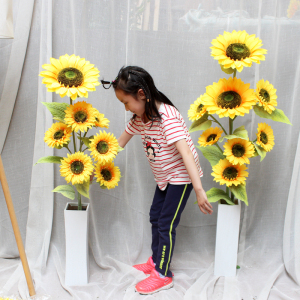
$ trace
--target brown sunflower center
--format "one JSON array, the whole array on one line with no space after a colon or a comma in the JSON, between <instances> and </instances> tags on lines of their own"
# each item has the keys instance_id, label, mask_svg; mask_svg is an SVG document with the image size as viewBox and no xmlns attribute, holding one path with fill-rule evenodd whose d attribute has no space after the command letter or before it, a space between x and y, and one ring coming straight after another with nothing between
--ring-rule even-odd
<instances>
[{"instance_id":1,"label":"brown sunflower center","mask_svg":"<svg viewBox=\"0 0 300 300\"><path fill-rule=\"evenodd\" d=\"M61 139L64 135L64 131L63 130L59 130L55 132L53 137L56 141L57 140Z\"/></svg>"},{"instance_id":2,"label":"brown sunflower center","mask_svg":"<svg viewBox=\"0 0 300 300\"><path fill-rule=\"evenodd\" d=\"M69 67L71 68L65 68L60 71L57 78L58 82L66 87L75 87L80 86L83 82L84 76L83 78L83 73L79 70L75 68Z\"/></svg>"},{"instance_id":3,"label":"brown sunflower center","mask_svg":"<svg viewBox=\"0 0 300 300\"><path fill-rule=\"evenodd\" d=\"M74 118L77 123L83 123L87 120L87 116L88 117L86 112L84 111L78 111L74 114Z\"/></svg>"},{"instance_id":4,"label":"brown sunflower center","mask_svg":"<svg viewBox=\"0 0 300 300\"><path fill-rule=\"evenodd\" d=\"M79 174L83 172L84 168L84 164L80 161L73 161L71 164L71 170L73 174Z\"/></svg>"},{"instance_id":5,"label":"brown sunflower center","mask_svg":"<svg viewBox=\"0 0 300 300\"><path fill-rule=\"evenodd\" d=\"M108 152L109 148L109 146L107 142L105 141L100 141L97 145L97 150L100 154L104 154Z\"/></svg>"},{"instance_id":6,"label":"brown sunflower center","mask_svg":"<svg viewBox=\"0 0 300 300\"><path fill-rule=\"evenodd\" d=\"M245 149L243 145L239 144L235 144L232 148L232 152L235 157L242 157L244 154L245 153Z\"/></svg>"},{"instance_id":7,"label":"brown sunflower center","mask_svg":"<svg viewBox=\"0 0 300 300\"><path fill-rule=\"evenodd\" d=\"M260 134L260 139L262 143L267 144L268 142L268 137L266 133L262 131Z\"/></svg>"},{"instance_id":8,"label":"brown sunflower center","mask_svg":"<svg viewBox=\"0 0 300 300\"><path fill-rule=\"evenodd\" d=\"M238 174L238 170L235 167L231 166L226 168L225 168L222 175L223 175L223 177L229 180L236 179Z\"/></svg>"},{"instance_id":9,"label":"brown sunflower center","mask_svg":"<svg viewBox=\"0 0 300 300\"><path fill-rule=\"evenodd\" d=\"M227 108L232 109L238 106L242 103L242 99L240 95L237 92L233 91L227 91L220 94L217 99L217 105L220 107L227 109Z\"/></svg>"},{"instance_id":10,"label":"brown sunflower center","mask_svg":"<svg viewBox=\"0 0 300 300\"><path fill-rule=\"evenodd\" d=\"M211 142L209 141L215 140L215 139L217 135L218 134L212 134L208 136L206 140L206 142Z\"/></svg>"},{"instance_id":11,"label":"brown sunflower center","mask_svg":"<svg viewBox=\"0 0 300 300\"><path fill-rule=\"evenodd\" d=\"M199 113L203 110L201 109L205 106L202 104L200 104L197 108L196 112Z\"/></svg>"},{"instance_id":12,"label":"brown sunflower center","mask_svg":"<svg viewBox=\"0 0 300 300\"><path fill-rule=\"evenodd\" d=\"M259 93L259 94L263 99L264 102L269 102L270 100L270 96L268 92L269 91L264 90L266 89L261 89Z\"/></svg>"},{"instance_id":13,"label":"brown sunflower center","mask_svg":"<svg viewBox=\"0 0 300 300\"><path fill-rule=\"evenodd\" d=\"M101 171L101 175L102 175L105 181L110 181L112 179L112 175L110 171L111 170L106 169L102 169Z\"/></svg>"},{"instance_id":14,"label":"brown sunflower center","mask_svg":"<svg viewBox=\"0 0 300 300\"><path fill-rule=\"evenodd\" d=\"M232 59L235 60L240 60L246 58L250 56L250 51L248 47L244 44L242 43L233 43L229 45L226 50L226 55Z\"/></svg>"}]
</instances>

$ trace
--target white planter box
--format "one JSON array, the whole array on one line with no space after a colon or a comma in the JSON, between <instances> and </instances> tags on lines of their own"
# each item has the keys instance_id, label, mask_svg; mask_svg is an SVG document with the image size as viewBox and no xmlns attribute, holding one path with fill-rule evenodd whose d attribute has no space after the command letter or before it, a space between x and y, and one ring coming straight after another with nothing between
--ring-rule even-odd
<instances>
[{"instance_id":1,"label":"white planter box","mask_svg":"<svg viewBox=\"0 0 300 300\"><path fill-rule=\"evenodd\" d=\"M240 219L241 207L241 203L238 199L238 205L228 205L219 203L218 208L216 240L215 255L214 276L236 276L237 255L238 251L239 233Z\"/></svg>"},{"instance_id":2,"label":"white planter box","mask_svg":"<svg viewBox=\"0 0 300 300\"><path fill-rule=\"evenodd\" d=\"M70 286L81 285L86 285L88 282L89 269L88 248L89 207L89 203L82 203L82 206L87 208L81 211L75 210L69 210L68 208L76 206L77 209L77 204L69 202L66 206L64 211L65 225L66 253L65 283L65 284Z\"/></svg>"}]
</instances>

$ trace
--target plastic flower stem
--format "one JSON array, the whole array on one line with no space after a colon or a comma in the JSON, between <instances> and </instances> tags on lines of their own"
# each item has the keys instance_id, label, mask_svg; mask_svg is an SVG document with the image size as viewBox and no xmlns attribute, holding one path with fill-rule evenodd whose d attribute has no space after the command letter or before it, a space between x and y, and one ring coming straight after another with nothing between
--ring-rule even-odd
<instances>
[{"instance_id":1,"label":"plastic flower stem","mask_svg":"<svg viewBox=\"0 0 300 300\"><path fill-rule=\"evenodd\" d=\"M229 133L231 136L233 129L233 118L232 120L229 116Z\"/></svg>"},{"instance_id":2,"label":"plastic flower stem","mask_svg":"<svg viewBox=\"0 0 300 300\"><path fill-rule=\"evenodd\" d=\"M75 154L77 152L76 147L75 138L75 134L73 130L72 132L73 138L74 152ZM70 105L72 105L72 100L70 97Z\"/></svg>"},{"instance_id":3,"label":"plastic flower stem","mask_svg":"<svg viewBox=\"0 0 300 300\"><path fill-rule=\"evenodd\" d=\"M236 76L237 69L235 67L233 77L237 77Z\"/></svg>"},{"instance_id":4,"label":"plastic flower stem","mask_svg":"<svg viewBox=\"0 0 300 300\"><path fill-rule=\"evenodd\" d=\"M216 145L223 154L223 151L222 150L218 144L219 143L215 143L215 147Z\"/></svg>"},{"instance_id":5,"label":"plastic flower stem","mask_svg":"<svg viewBox=\"0 0 300 300\"><path fill-rule=\"evenodd\" d=\"M81 151L83 152L88 149L88 147L83 150Z\"/></svg>"},{"instance_id":6,"label":"plastic flower stem","mask_svg":"<svg viewBox=\"0 0 300 300\"><path fill-rule=\"evenodd\" d=\"M68 145L64 146L68 149L71 154L72 154L71 150L69 149Z\"/></svg>"},{"instance_id":7,"label":"plastic flower stem","mask_svg":"<svg viewBox=\"0 0 300 300\"><path fill-rule=\"evenodd\" d=\"M257 137L253 142L254 143L257 141Z\"/></svg>"},{"instance_id":8,"label":"plastic flower stem","mask_svg":"<svg viewBox=\"0 0 300 300\"><path fill-rule=\"evenodd\" d=\"M226 135L227 135L227 133L225 129L223 127L212 115L210 115L215 121L217 123L220 125Z\"/></svg>"},{"instance_id":9,"label":"plastic flower stem","mask_svg":"<svg viewBox=\"0 0 300 300\"><path fill-rule=\"evenodd\" d=\"M78 210L82 210L81 196L81 195L78 191Z\"/></svg>"},{"instance_id":10,"label":"plastic flower stem","mask_svg":"<svg viewBox=\"0 0 300 300\"><path fill-rule=\"evenodd\" d=\"M81 152L83 143L81 139L81 130L80 133L80 147L79 151Z\"/></svg>"}]
</instances>

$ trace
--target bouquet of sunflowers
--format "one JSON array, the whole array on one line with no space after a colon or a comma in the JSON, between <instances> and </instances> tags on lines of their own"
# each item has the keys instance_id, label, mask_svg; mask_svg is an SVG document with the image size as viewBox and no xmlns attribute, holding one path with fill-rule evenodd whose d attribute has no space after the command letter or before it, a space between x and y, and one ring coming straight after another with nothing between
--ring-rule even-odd
<instances>
[{"instance_id":1,"label":"bouquet of sunflowers","mask_svg":"<svg viewBox=\"0 0 300 300\"><path fill-rule=\"evenodd\" d=\"M94 127L109 128L109 120L95 108L90 104L84 101L78 101L74 103L79 97L88 98L88 92L97 90L94 88L100 84L98 80L99 74L99 70L83 58L73 55L70 56L66 54L58 59L50 58L50 64L46 64L42 66L46 71L41 71L40 76L44 77L42 82L45 84L49 92L55 92L62 97L68 96L70 99L70 103L58 103L54 102L50 103L42 102L49 110L56 121L48 130L45 134L44 141L50 147L60 149L64 147L68 150L67 157L55 156L48 156L39 159L37 163L55 163L60 164L60 175L64 177L68 184L57 186L52 192L58 192L70 199L75 200L75 192L77 189L78 206L78 210L82 210L81 195L85 197L89 198L89 187L95 180L99 183L101 188L111 189L118 185L121 175L119 168L114 165L113 161L116 156L122 149L118 144L117 140L113 134L101 130L94 135L87 136L88 131ZM73 142L73 149L70 148L71 138ZM89 154L84 153L87 150ZM96 179L92 179L95 175Z\"/></svg>"},{"instance_id":2,"label":"bouquet of sunflowers","mask_svg":"<svg viewBox=\"0 0 300 300\"><path fill-rule=\"evenodd\" d=\"M248 204L246 189L247 165L253 157L260 156L260 162L264 159L267 153L274 148L274 137L272 127L264 122L258 124L256 138L252 140L244 126L234 128L233 122L239 116L243 116L253 108L254 112L260 117L284 123L291 124L282 110L275 108L277 101L276 89L269 81L262 79L257 82L255 90L250 88L250 84L244 82L236 77L236 73L242 71L244 67L251 67L253 62L260 64L265 59L266 49L261 49L262 41L254 35L249 35L245 30L236 32L235 30L231 33L227 32L212 41L211 54L219 63L223 71L227 74L234 74L227 79L223 78L206 87L206 92L197 99L190 107L188 114L189 119L193 122L188 132L203 131L198 140L199 146L196 146L210 163L213 171L211 174L220 185L226 185L226 191L216 188L212 188L206 193L209 201L232 205L237 204L237 198ZM217 114L219 118L228 117L228 130L226 130L212 114ZM218 144L224 142L223 149ZM213 122L219 126L212 127Z\"/></svg>"}]
</instances>

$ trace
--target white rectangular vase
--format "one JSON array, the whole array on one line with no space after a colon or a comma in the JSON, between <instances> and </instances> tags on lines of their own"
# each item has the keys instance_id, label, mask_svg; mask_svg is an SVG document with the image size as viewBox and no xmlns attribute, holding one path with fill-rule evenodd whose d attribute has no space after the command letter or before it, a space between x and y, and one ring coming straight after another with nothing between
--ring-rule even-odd
<instances>
[{"instance_id":1,"label":"white rectangular vase","mask_svg":"<svg viewBox=\"0 0 300 300\"><path fill-rule=\"evenodd\" d=\"M88 281L89 270L88 247L89 209L89 203L82 203L83 208L86 207L86 209L81 211L77 210L77 204L72 203L68 202L64 210L65 226L66 256L65 279L65 284L71 286L87 285ZM76 210L69 210L68 208L76 206Z\"/></svg>"},{"instance_id":2,"label":"white rectangular vase","mask_svg":"<svg viewBox=\"0 0 300 300\"><path fill-rule=\"evenodd\" d=\"M236 276L237 256L238 251L239 233L240 219L241 207L241 203L238 199L238 205L228 205L219 203L218 208L217 226L216 239L215 256L214 275L217 276L228 276L226 277Z\"/></svg>"}]
</instances>

